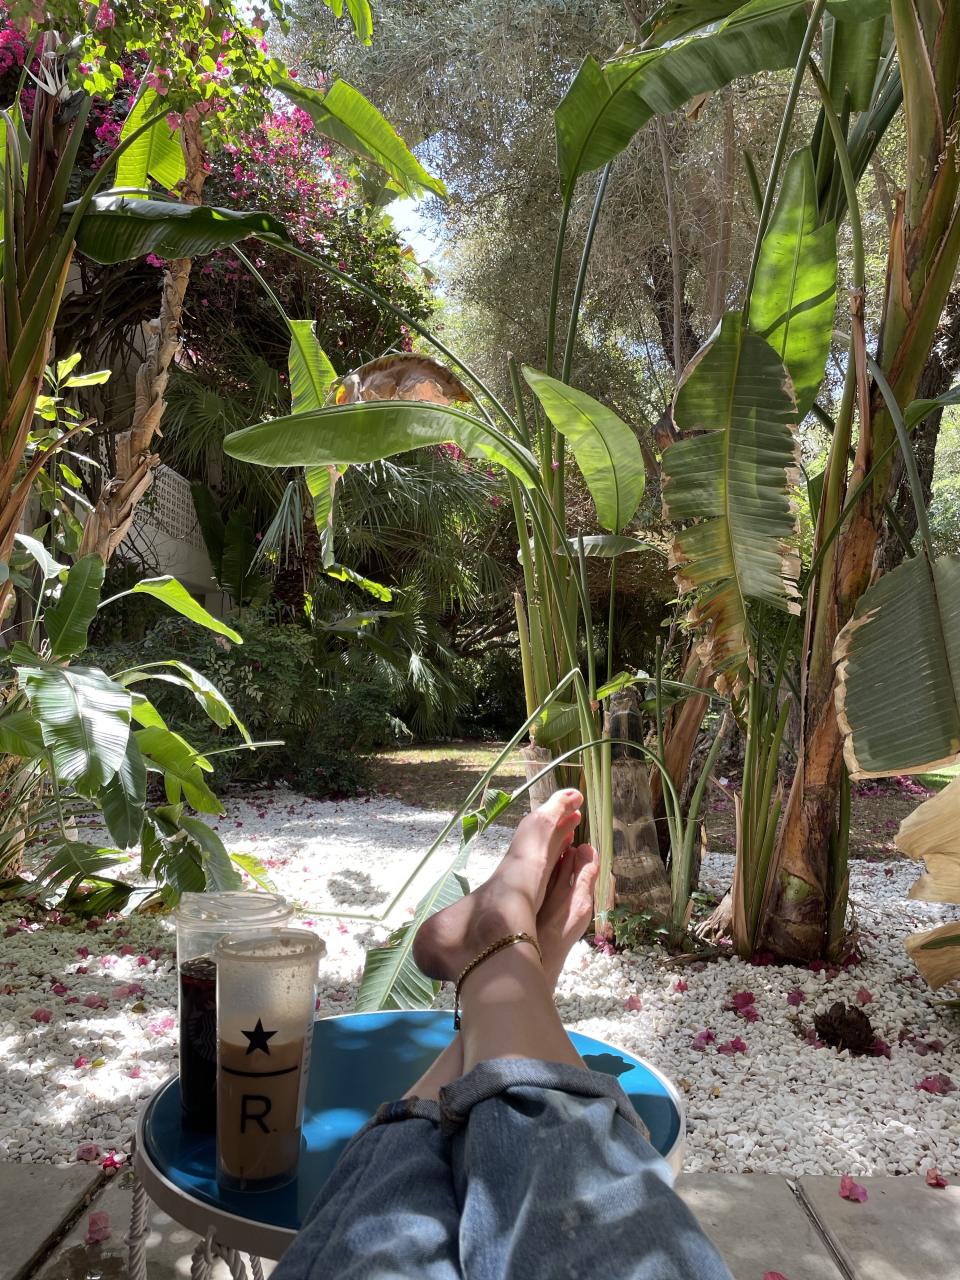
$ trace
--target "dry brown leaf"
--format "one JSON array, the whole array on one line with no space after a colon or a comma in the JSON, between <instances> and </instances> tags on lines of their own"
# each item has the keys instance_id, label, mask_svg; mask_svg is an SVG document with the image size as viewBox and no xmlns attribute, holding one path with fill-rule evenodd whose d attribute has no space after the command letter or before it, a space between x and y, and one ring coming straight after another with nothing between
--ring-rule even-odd
<instances>
[{"instance_id":1,"label":"dry brown leaf","mask_svg":"<svg viewBox=\"0 0 960 1280\"><path fill-rule=\"evenodd\" d=\"M444 405L470 401L471 397L463 383L446 367L433 359L416 353L394 353L367 363L336 382L331 389L329 402L339 405L359 402L392 400L423 401Z\"/></svg>"}]
</instances>

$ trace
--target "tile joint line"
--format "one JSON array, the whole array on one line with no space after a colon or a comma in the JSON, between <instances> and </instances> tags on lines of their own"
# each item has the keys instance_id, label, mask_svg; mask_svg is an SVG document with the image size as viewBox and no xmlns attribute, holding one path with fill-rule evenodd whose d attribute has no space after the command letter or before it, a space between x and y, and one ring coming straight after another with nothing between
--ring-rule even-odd
<instances>
[{"instance_id":1,"label":"tile joint line","mask_svg":"<svg viewBox=\"0 0 960 1280\"><path fill-rule=\"evenodd\" d=\"M820 1219L814 1207L805 1194L799 1182L786 1177L787 1185L814 1228L833 1260L844 1280L858 1280L856 1274L830 1230Z\"/></svg>"}]
</instances>

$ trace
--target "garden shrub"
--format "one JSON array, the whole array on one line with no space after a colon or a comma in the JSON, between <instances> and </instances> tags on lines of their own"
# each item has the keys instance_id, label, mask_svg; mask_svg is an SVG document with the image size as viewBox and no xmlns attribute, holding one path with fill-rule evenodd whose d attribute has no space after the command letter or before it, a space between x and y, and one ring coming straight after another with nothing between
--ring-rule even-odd
<instances>
[{"instance_id":1,"label":"garden shrub","mask_svg":"<svg viewBox=\"0 0 960 1280\"><path fill-rule=\"evenodd\" d=\"M245 639L242 647L178 620L160 620L139 642L100 646L87 657L111 671L136 663L179 659L213 681L229 701L255 741L281 739L284 745L216 756L218 782L257 783L283 781L296 788L321 797L355 794L369 785L366 755L392 738L394 722L389 713L389 692L373 678L335 681L315 664L314 637L300 624L276 622L267 615L250 612L230 621ZM183 732L199 750L215 750L222 745L216 730L186 690L157 682L150 690L151 698L171 727Z\"/></svg>"}]
</instances>

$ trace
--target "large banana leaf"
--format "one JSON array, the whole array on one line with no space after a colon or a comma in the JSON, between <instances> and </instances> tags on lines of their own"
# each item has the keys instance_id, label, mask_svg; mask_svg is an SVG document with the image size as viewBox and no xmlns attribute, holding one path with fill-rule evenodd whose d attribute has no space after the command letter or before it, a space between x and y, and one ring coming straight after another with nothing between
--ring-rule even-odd
<instances>
[{"instance_id":1,"label":"large banana leaf","mask_svg":"<svg viewBox=\"0 0 960 1280\"><path fill-rule=\"evenodd\" d=\"M288 365L291 393L291 406L293 414L322 409L331 386L337 377L336 371L317 339L315 321L287 319L291 340L288 358Z\"/></svg>"},{"instance_id":2,"label":"large banana leaf","mask_svg":"<svg viewBox=\"0 0 960 1280\"><path fill-rule=\"evenodd\" d=\"M213 252L251 236L270 236L285 242L290 239L284 228L272 215L258 211L243 211L108 194L94 198L80 222L76 237L77 250L100 264L113 264L140 258L151 252L167 258L192 257ZM69 204L63 207L66 215L72 213L76 206Z\"/></svg>"},{"instance_id":3,"label":"large banana leaf","mask_svg":"<svg viewBox=\"0 0 960 1280\"><path fill-rule=\"evenodd\" d=\"M905 941L906 950L929 985L935 989L960 978L960 922L950 922L928 930L912 934Z\"/></svg>"},{"instance_id":4,"label":"large banana leaf","mask_svg":"<svg viewBox=\"0 0 960 1280\"><path fill-rule=\"evenodd\" d=\"M89 627L98 609L105 568L103 561L97 554L93 553L79 559L69 570L58 601L46 610L44 622L50 641L52 654L57 657L65 657L78 653L86 646Z\"/></svg>"},{"instance_id":5,"label":"large banana leaf","mask_svg":"<svg viewBox=\"0 0 960 1280\"><path fill-rule=\"evenodd\" d=\"M741 76L794 65L807 27L804 5L796 0L751 0L720 21L711 21L715 11L710 7L706 24L665 46L629 52L601 66L591 56L585 60L555 114L558 163L565 195L568 199L579 176L609 162L627 146L636 132L654 115L672 112L696 95L719 88Z\"/></svg>"},{"instance_id":6,"label":"large banana leaf","mask_svg":"<svg viewBox=\"0 0 960 1280\"><path fill-rule=\"evenodd\" d=\"M236 890L242 889L242 879L239 871L233 864L223 843L215 831L202 820L180 815L179 826L190 836L200 849L201 861L208 885L217 891Z\"/></svg>"},{"instance_id":7,"label":"large banana leaf","mask_svg":"<svg viewBox=\"0 0 960 1280\"><path fill-rule=\"evenodd\" d=\"M226 637L236 644L243 644L242 636L199 604L179 581L168 575L155 578L143 579L127 590L119 593L103 602L104 606L131 594L146 594L159 601L174 611L209 630Z\"/></svg>"},{"instance_id":8,"label":"large banana leaf","mask_svg":"<svg viewBox=\"0 0 960 1280\"><path fill-rule=\"evenodd\" d=\"M707 629L701 655L716 671L741 665L747 656L747 600L761 600L796 613L798 559L790 544L796 530L788 493L795 480L798 448L796 438L797 415L789 377L776 351L763 339L744 330L741 313L726 314L717 333L687 367L675 398L673 412L676 424L682 431L702 433L671 444L663 453L665 517L674 520L695 522L677 531L671 556L681 591L699 591L691 621Z\"/></svg>"},{"instance_id":9,"label":"large banana leaf","mask_svg":"<svg viewBox=\"0 0 960 1280\"><path fill-rule=\"evenodd\" d=\"M525 365L522 373L553 425L568 441L594 502L599 523L612 533L620 533L633 518L643 496L645 475L641 448L632 430L613 412L588 395Z\"/></svg>"},{"instance_id":10,"label":"large banana leaf","mask_svg":"<svg viewBox=\"0 0 960 1280\"><path fill-rule=\"evenodd\" d=\"M422 166L392 126L364 96L344 80L337 80L325 91L308 87L283 75L275 80L275 87L291 101L310 115L317 130L358 156L372 160L411 196L421 196L425 190L446 197L445 185Z\"/></svg>"},{"instance_id":11,"label":"large banana leaf","mask_svg":"<svg viewBox=\"0 0 960 1280\"><path fill-rule=\"evenodd\" d=\"M439 990L440 983L424 976L413 959L413 944L417 930L427 917L460 900L469 889L456 870L450 870L431 890L418 905L412 920L392 933L386 945L368 950L355 1009L359 1012L387 1009L420 1009L429 1007Z\"/></svg>"},{"instance_id":12,"label":"large banana leaf","mask_svg":"<svg viewBox=\"0 0 960 1280\"><path fill-rule=\"evenodd\" d=\"M182 149L176 133L164 117L158 120L122 153L117 163L115 185L119 188L147 188L150 177L156 180L165 190L173 192L185 175L185 163ZM119 137L124 140L160 110L160 99L154 91L148 89L141 95L128 115Z\"/></svg>"},{"instance_id":13,"label":"large banana leaf","mask_svg":"<svg viewBox=\"0 0 960 1280\"><path fill-rule=\"evenodd\" d=\"M83 795L94 795L111 780L124 761L130 729L131 695L96 667L43 666L17 667L19 680L41 729L44 743L50 754L58 783L71 786Z\"/></svg>"},{"instance_id":14,"label":"large banana leaf","mask_svg":"<svg viewBox=\"0 0 960 1280\"><path fill-rule=\"evenodd\" d=\"M117 679L126 687L148 679L158 679L174 683L189 690L212 721L220 728L226 728L232 724L240 733L247 743L251 741L248 731L221 690L204 675L180 660L168 659L143 664L139 667L126 672ZM168 666L180 674L174 676L159 670Z\"/></svg>"},{"instance_id":15,"label":"large banana leaf","mask_svg":"<svg viewBox=\"0 0 960 1280\"><path fill-rule=\"evenodd\" d=\"M20 757L26 759L34 759L42 754L44 745L39 724L30 711L25 709L16 711L5 710L0 717L0 754Z\"/></svg>"},{"instance_id":16,"label":"large banana leaf","mask_svg":"<svg viewBox=\"0 0 960 1280\"><path fill-rule=\"evenodd\" d=\"M786 168L777 204L764 238L750 305L751 327L775 347L792 377L799 416L803 418L813 405L829 353L835 315L837 263L835 224L831 221L819 227L816 179L810 147L805 147L793 154Z\"/></svg>"},{"instance_id":17,"label":"large banana leaf","mask_svg":"<svg viewBox=\"0 0 960 1280\"><path fill-rule=\"evenodd\" d=\"M291 408L294 415L321 409L337 376L335 369L317 339L314 321L286 319L291 335L288 363L291 392ZM305 469L305 481L313 502L314 520L324 540L325 560L332 557L332 550L328 551L329 538L332 534L334 499L339 469L335 467L313 467Z\"/></svg>"},{"instance_id":18,"label":"large banana leaf","mask_svg":"<svg viewBox=\"0 0 960 1280\"><path fill-rule=\"evenodd\" d=\"M852 618L837 638L834 653L838 677L836 701L848 770L854 778L921 772L954 761L960 753L960 556L944 556L932 563L921 553L880 578L859 600Z\"/></svg>"},{"instance_id":19,"label":"large banana leaf","mask_svg":"<svg viewBox=\"0 0 960 1280\"><path fill-rule=\"evenodd\" d=\"M197 811L216 814L224 812L220 802L209 788L203 776L204 771L210 772L213 766L182 737L168 729L156 725L134 731L137 743L144 757L162 773L168 801L175 805L180 801L180 791Z\"/></svg>"},{"instance_id":20,"label":"large banana leaf","mask_svg":"<svg viewBox=\"0 0 960 1280\"><path fill-rule=\"evenodd\" d=\"M310 467L371 462L423 446L454 442L469 456L502 465L529 487L538 473L535 460L527 450L490 431L478 419L456 409L421 401L371 401L330 407L255 424L225 437L224 450L233 458L273 467L305 466Z\"/></svg>"},{"instance_id":21,"label":"large banana leaf","mask_svg":"<svg viewBox=\"0 0 960 1280\"><path fill-rule=\"evenodd\" d=\"M837 104L842 103L845 90L849 92L849 108L858 112L867 110L870 106L884 44L888 0L884 0L880 8L885 11L876 16L869 16L870 5L839 6L839 15L829 14L825 17L823 29L824 68L832 99Z\"/></svg>"},{"instance_id":22,"label":"large banana leaf","mask_svg":"<svg viewBox=\"0 0 960 1280\"><path fill-rule=\"evenodd\" d=\"M147 785L147 773L145 764L133 733L128 736L125 757L117 772L100 792L100 802L106 824L111 836L120 849L133 848L138 842L143 825Z\"/></svg>"}]
</instances>

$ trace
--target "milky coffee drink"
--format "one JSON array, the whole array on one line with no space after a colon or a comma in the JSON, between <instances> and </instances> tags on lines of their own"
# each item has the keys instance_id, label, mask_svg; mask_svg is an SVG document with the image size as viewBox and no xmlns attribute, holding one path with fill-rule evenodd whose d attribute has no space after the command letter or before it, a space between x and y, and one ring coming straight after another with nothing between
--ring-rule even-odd
<instances>
[{"instance_id":1,"label":"milky coffee drink","mask_svg":"<svg viewBox=\"0 0 960 1280\"><path fill-rule=\"evenodd\" d=\"M296 1176L301 1146L301 1131L312 1044L318 960L324 948L320 939L305 929L284 928L220 939L214 952L217 969L218 1092L217 1115L218 1178L229 1188L254 1191L277 1186Z\"/></svg>"},{"instance_id":2,"label":"milky coffee drink","mask_svg":"<svg viewBox=\"0 0 960 1280\"><path fill-rule=\"evenodd\" d=\"M298 1161L300 1142L300 1092L305 1050L304 1038L277 1043L273 1034L259 1023L242 1045L221 1039L219 1049L218 1144L221 1169L224 1176L239 1183L263 1183L286 1179L294 1173Z\"/></svg>"}]
</instances>

